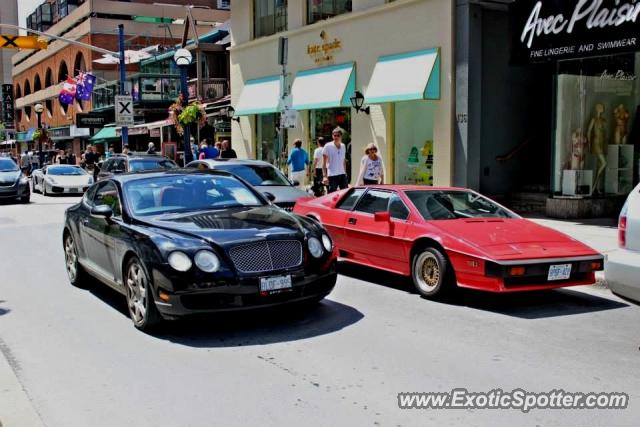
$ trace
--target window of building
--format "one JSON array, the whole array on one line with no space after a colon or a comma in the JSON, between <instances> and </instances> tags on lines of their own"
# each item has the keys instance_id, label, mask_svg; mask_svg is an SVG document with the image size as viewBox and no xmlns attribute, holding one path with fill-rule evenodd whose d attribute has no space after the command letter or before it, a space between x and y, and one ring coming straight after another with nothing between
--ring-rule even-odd
<instances>
[{"instance_id":1,"label":"window of building","mask_svg":"<svg viewBox=\"0 0 640 427\"><path fill-rule=\"evenodd\" d=\"M256 151L258 160L266 161L281 170L285 170L288 157L287 142L287 132L280 132L279 125L280 114L262 114L256 116L257 144Z\"/></svg>"},{"instance_id":2,"label":"window of building","mask_svg":"<svg viewBox=\"0 0 640 427\"><path fill-rule=\"evenodd\" d=\"M330 18L342 14L347 13L352 11L352 0L307 0L308 24L312 24L318 21Z\"/></svg>"},{"instance_id":3,"label":"window of building","mask_svg":"<svg viewBox=\"0 0 640 427\"><path fill-rule=\"evenodd\" d=\"M640 86L637 79L640 74L640 53L632 53L599 57L559 61L556 79L555 122L555 138L553 182L554 192L570 196L619 196L628 194L636 181L634 173L640 165Z\"/></svg>"},{"instance_id":4,"label":"window of building","mask_svg":"<svg viewBox=\"0 0 640 427\"><path fill-rule=\"evenodd\" d=\"M254 0L254 37L256 38L270 35L287 30L287 0Z\"/></svg>"}]
</instances>

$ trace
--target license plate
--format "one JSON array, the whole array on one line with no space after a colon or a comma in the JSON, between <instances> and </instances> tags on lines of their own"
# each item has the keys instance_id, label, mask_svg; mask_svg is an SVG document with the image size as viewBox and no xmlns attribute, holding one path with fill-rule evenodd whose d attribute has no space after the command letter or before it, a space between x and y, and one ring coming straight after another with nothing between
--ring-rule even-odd
<instances>
[{"instance_id":1,"label":"license plate","mask_svg":"<svg viewBox=\"0 0 640 427\"><path fill-rule=\"evenodd\" d=\"M560 265L554 265L550 266L548 274L548 281L565 280L570 278L571 270L571 264L562 264Z\"/></svg>"},{"instance_id":2,"label":"license plate","mask_svg":"<svg viewBox=\"0 0 640 427\"><path fill-rule=\"evenodd\" d=\"M81 190L77 188L65 188L65 190L63 191L71 193L72 192L78 192Z\"/></svg>"},{"instance_id":3,"label":"license plate","mask_svg":"<svg viewBox=\"0 0 640 427\"><path fill-rule=\"evenodd\" d=\"M278 276L274 277L260 278L260 292L268 292L285 289L288 289L292 287L292 283L290 274L285 276Z\"/></svg>"}]
</instances>

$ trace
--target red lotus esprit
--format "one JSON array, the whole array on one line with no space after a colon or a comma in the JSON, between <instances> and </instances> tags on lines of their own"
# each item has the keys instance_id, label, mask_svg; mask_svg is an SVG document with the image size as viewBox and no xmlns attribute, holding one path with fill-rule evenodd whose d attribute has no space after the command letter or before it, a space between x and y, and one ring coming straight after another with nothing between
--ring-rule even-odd
<instances>
[{"instance_id":1,"label":"red lotus esprit","mask_svg":"<svg viewBox=\"0 0 640 427\"><path fill-rule=\"evenodd\" d=\"M323 224L330 234L343 260L412 277L416 289L424 297L433 297L457 286L495 292L511 292L593 284L595 280L595 272L603 268L603 256L588 246L566 235L522 218L499 204L469 189L394 185L355 187L318 198L299 199L294 208L294 213L314 218Z\"/></svg>"}]
</instances>

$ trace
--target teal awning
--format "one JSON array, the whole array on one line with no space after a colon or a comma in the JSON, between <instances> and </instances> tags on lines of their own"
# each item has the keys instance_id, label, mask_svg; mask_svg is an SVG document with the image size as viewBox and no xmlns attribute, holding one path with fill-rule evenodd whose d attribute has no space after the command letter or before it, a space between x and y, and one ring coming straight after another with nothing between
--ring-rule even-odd
<instances>
[{"instance_id":1,"label":"teal awning","mask_svg":"<svg viewBox=\"0 0 640 427\"><path fill-rule=\"evenodd\" d=\"M379 57L365 94L365 102L371 104L412 100L433 99L440 99L440 64L439 49L435 48L406 53Z\"/></svg>"},{"instance_id":2,"label":"teal awning","mask_svg":"<svg viewBox=\"0 0 640 427\"><path fill-rule=\"evenodd\" d=\"M354 62L343 64L308 70L297 73L291 89L292 95L292 109L299 110L321 109L324 108L347 107L351 106L350 99L355 93L355 85L356 81L355 64Z\"/></svg>"},{"instance_id":3,"label":"teal awning","mask_svg":"<svg viewBox=\"0 0 640 427\"><path fill-rule=\"evenodd\" d=\"M104 140L113 139L117 139L121 138L116 134L116 127L105 127L100 130L100 131L90 138L91 143L92 142L100 142Z\"/></svg>"},{"instance_id":4,"label":"teal awning","mask_svg":"<svg viewBox=\"0 0 640 427\"><path fill-rule=\"evenodd\" d=\"M274 113L280 111L281 91L280 75L275 75L246 81L235 107L235 115L240 116L245 115Z\"/></svg>"}]
</instances>

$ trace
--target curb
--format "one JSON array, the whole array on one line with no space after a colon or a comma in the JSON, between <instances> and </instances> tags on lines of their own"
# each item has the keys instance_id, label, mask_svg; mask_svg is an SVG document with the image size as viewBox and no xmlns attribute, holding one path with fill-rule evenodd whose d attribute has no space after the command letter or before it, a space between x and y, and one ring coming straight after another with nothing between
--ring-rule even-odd
<instances>
[{"instance_id":1,"label":"curb","mask_svg":"<svg viewBox=\"0 0 640 427\"><path fill-rule=\"evenodd\" d=\"M9 360L11 355L8 347L0 338L0 427L44 427L44 424L22 385L17 377Z\"/></svg>"}]
</instances>

